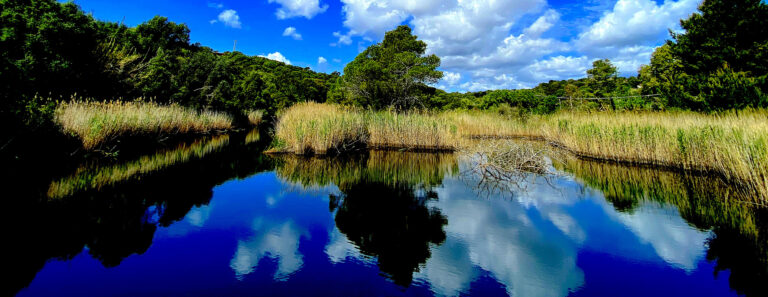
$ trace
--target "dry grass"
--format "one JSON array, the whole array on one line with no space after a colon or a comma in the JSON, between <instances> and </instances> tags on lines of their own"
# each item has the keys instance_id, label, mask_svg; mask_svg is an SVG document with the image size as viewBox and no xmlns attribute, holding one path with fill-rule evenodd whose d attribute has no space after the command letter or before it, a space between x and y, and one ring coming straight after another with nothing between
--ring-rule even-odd
<instances>
[{"instance_id":1,"label":"dry grass","mask_svg":"<svg viewBox=\"0 0 768 297\"><path fill-rule=\"evenodd\" d=\"M86 149L93 149L103 144L125 136L200 133L233 128L232 119L228 114L209 111L197 111L176 105L161 105L150 102L122 102L118 101L108 102L73 101L66 103L61 103L57 108L55 114L55 122L62 128L64 132L72 134L79 138Z\"/></svg>"},{"instance_id":2,"label":"dry grass","mask_svg":"<svg viewBox=\"0 0 768 297\"><path fill-rule=\"evenodd\" d=\"M340 151L361 144L374 148L404 148L446 150L454 150L466 145L465 138L493 138L526 137L544 139L580 155L605 160L670 167L714 173L756 195L754 201L764 204L768 202L768 110L747 110L717 114L704 114L692 112L633 112L561 113L543 116L509 117L490 112L454 111L435 114L422 112L401 114L386 111L376 112L349 109L333 105L305 103L293 107L285 112L278 122L276 137L277 145L275 151L303 154L310 152L322 154L334 150Z\"/></svg>"},{"instance_id":3,"label":"dry grass","mask_svg":"<svg viewBox=\"0 0 768 297\"><path fill-rule=\"evenodd\" d=\"M246 115L250 123L255 126L260 124L262 121L264 115L264 111L262 110L249 110Z\"/></svg>"},{"instance_id":4,"label":"dry grass","mask_svg":"<svg viewBox=\"0 0 768 297\"><path fill-rule=\"evenodd\" d=\"M764 110L747 110L713 115L690 112L641 112L562 113L546 116L532 116L525 121L508 119L500 116L486 115L478 117L456 113L446 115L457 120L462 135L477 137L530 137L546 139L579 155L600 159L677 168L715 173L757 195L755 200L764 203L768 202L768 112Z\"/></svg>"},{"instance_id":5,"label":"dry grass","mask_svg":"<svg viewBox=\"0 0 768 297\"><path fill-rule=\"evenodd\" d=\"M279 118L275 134L276 144L272 152L289 152L297 154L322 154L346 151L361 147L384 149L409 149L452 150L456 148L456 128L448 123L445 119L430 114L417 112L407 113L397 113L390 111L374 112L348 108L336 105L312 103L300 103L285 111Z\"/></svg>"}]
</instances>

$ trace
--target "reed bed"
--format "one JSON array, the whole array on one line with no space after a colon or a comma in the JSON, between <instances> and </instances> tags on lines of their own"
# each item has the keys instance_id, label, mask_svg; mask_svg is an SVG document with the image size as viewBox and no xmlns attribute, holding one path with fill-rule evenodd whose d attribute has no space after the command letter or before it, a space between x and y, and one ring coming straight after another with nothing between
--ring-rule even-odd
<instances>
[{"instance_id":1,"label":"reed bed","mask_svg":"<svg viewBox=\"0 0 768 297\"><path fill-rule=\"evenodd\" d=\"M55 121L62 129L66 133L72 134L79 138L86 149L93 149L121 137L130 136L155 136L171 134L204 133L213 131L231 129L233 125L232 117L228 114L210 111L198 111L176 105L162 105L151 102L128 102L116 101L106 102L72 101L59 104L55 112Z\"/></svg>"},{"instance_id":2,"label":"reed bed","mask_svg":"<svg viewBox=\"0 0 768 297\"><path fill-rule=\"evenodd\" d=\"M364 147L379 149L447 150L455 150L457 142L456 127L443 118L424 112L397 113L392 111L382 111L376 112L344 107L336 105L322 104L308 102L295 105L283 113L279 118L275 133L276 142L272 152L286 152L298 154L319 154L338 153Z\"/></svg>"},{"instance_id":3,"label":"reed bed","mask_svg":"<svg viewBox=\"0 0 768 297\"><path fill-rule=\"evenodd\" d=\"M454 113L445 115L456 120L462 135L485 138L512 137L527 137L543 139L584 157L622 162L669 167L690 171L702 171L716 174L755 194L755 202L768 203L768 110L744 110L714 114L706 114L691 112L636 112L561 113L545 116L531 116L524 120L506 118L501 116L488 114L481 117L474 117Z\"/></svg>"},{"instance_id":4,"label":"reed bed","mask_svg":"<svg viewBox=\"0 0 768 297\"><path fill-rule=\"evenodd\" d=\"M275 151L302 154L313 152L319 154L335 151L342 151L357 144L379 149L394 148L434 150L456 150L466 145L469 138L497 138L526 137L546 140L581 156L628 163L670 167L688 171L700 171L715 174L755 195L753 201L762 204L768 203L768 110L747 110L710 114L691 112L588 112L563 113L541 116L533 115L510 117L491 112L473 111L452 111L441 113L415 112L399 114L389 111L375 112L314 103L303 103L290 108L280 117L277 127Z\"/></svg>"}]
</instances>

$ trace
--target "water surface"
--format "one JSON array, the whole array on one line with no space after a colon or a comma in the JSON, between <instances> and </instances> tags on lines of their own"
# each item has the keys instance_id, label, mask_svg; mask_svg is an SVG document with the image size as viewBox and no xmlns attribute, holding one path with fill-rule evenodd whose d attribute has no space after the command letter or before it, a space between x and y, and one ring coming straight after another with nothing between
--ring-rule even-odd
<instances>
[{"instance_id":1,"label":"water surface","mask_svg":"<svg viewBox=\"0 0 768 297\"><path fill-rule=\"evenodd\" d=\"M456 154L375 151L343 158L306 158L262 155L266 141L255 133L211 137L120 160L87 162L53 174L41 168L28 175L8 175L4 188L8 189L6 246L10 249L4 293L21 296L240 295L394 296L471 295L494 296L675 296L679 295L724 296L735 295L766 296L766 211L733 201L733 189L712 178L565 158L553 162L554 175L527 174L514 184L482 178L472 171L472 161Z\"/></svg>"}]
</instances>

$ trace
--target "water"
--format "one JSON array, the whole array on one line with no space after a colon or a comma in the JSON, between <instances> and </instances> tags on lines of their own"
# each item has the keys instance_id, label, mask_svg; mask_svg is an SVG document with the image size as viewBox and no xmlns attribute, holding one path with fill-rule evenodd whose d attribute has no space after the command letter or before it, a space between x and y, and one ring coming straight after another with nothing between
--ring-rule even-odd
<instances>
[{"instance_id":1,"label":"water","mask_svg":"<svg viewBox=\"0 0 768 297\"><path fill-rule=\"evenodd\" d=\"M329 159L266 156L260 152L268 141L252 133L217 136L114 162L89 162L52 173L40 168L6 177L6 272L4 295L32 296L239 295L397 296L466 295L499 296L674 296L679 295L722 296L735 295L766 296L766 212L742 203L724 202L734 191L714 179L565 158L553 163L554 175L526 174L515 183L479 178L468 159L458 155L399 152L372 152L353 157Z\"/></svg>"}]
</instances>

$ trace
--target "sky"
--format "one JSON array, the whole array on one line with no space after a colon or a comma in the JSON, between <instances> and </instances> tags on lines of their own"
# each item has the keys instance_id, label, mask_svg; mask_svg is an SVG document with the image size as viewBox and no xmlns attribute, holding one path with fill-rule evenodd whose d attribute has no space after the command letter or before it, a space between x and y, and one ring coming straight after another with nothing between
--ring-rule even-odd
<instances>
[{"instance_id":1,"label":"sky","mask_svg":"<svg viewBox=\"0 0 768 297\"><path fill-rule=\"evenodd\" d=\"M445 77L435 86L450 91L473 91L530 88L541 82L582 77L595 59L609 58L617 67L622 75L636 75L639 66L648 63L653 50L669 38L669 30L680 31L679 21L696 12L701 0L593 0L575 1L553 0L238 0L140 0L134 1L74 0L88 13L101 20L121 22L133 27L157 15L166 16L172 21L185 24L191 29L191 40L222 52L235 49L249 55L258 55L323 72L343 71L344 66L369 45L380 42L386 32L402 24L409 25L417 36L428 44L427 53L438 55L442 60L441 68Z\"/></svg>"}]
</instances>

